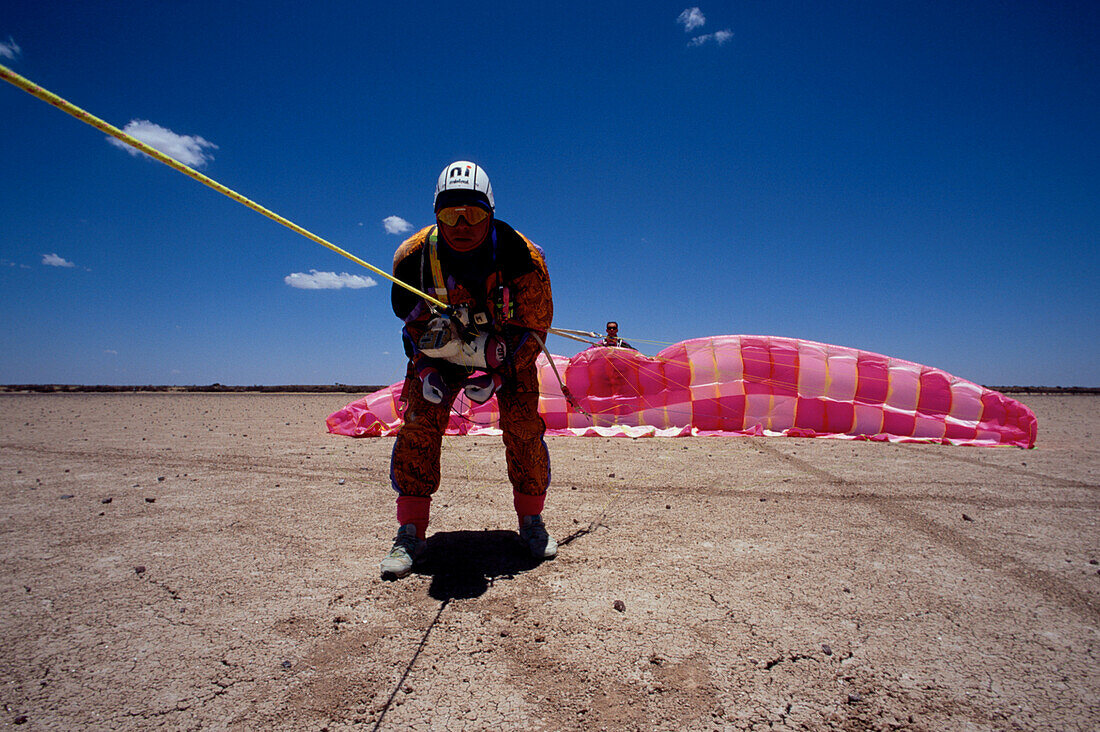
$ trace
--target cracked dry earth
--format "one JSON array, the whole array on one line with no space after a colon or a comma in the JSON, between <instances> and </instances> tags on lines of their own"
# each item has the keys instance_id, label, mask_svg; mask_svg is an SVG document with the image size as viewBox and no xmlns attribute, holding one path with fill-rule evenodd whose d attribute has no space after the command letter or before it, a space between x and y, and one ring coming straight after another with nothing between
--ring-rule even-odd
<instances>
[{"instance_id":1,"label":"cracked dry earth","mask_svg":"<svg viewBox=\"0 0 1100 732\"><path fill-rule=\"evenodd\" d=\"M0 635L0 722L28 729L601 729L1088 730L1100 720L1100 526L1096 396L1024 396L1040 419L1039 448L1031 451L782 438L548 439L555 472L546 523L562 544L559 559L536 565L519 551L499 438L447 438L426 563L401 582L381 582L377 567L395 532L387 466L393 439L353 440L323 433L324 416L352 399L348 395L0 394Z\"/></svg>"}]
</instances>

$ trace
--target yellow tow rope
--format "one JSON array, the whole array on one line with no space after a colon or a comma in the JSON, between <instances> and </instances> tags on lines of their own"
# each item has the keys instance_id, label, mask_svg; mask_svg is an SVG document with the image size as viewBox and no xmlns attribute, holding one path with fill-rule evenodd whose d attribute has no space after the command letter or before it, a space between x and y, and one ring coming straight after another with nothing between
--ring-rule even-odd
<instances>
[{"instance_id":1,"label":"yellow tow rope","mask_svg":"<svg viewBox=\"0 0 1100 732\"><path fill-rule=\"evenodd\" d=\"M35 84L0 63L0 78L63 111L81 121L96 128L174 169L309 239L356 263L433 304L445 310L448 306L441 301L398 279L371 264L260 205L216 181L202 174L91 114Z\"/></svg>"}]
</instances>

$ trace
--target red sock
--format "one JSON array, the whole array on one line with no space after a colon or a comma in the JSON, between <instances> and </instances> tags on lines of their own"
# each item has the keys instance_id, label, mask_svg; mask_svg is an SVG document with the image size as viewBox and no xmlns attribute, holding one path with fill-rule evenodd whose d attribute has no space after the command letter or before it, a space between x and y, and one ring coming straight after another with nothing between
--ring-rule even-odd
<instances>
[{"instance_id":1,"label":"red sock","mask_svg":"<svg viewBox=\"0 0 1100 732\"><path fill-rule=\"evenodd\" d=\"M429 521L431 496L412 496L398 495L397 500L397 520L400 527L410 523L416 526L418 538L422 540L426 539L426 531Z\"/></svg>"},{"instance_id":2,"label":"red sock","mask_svg":"<svg viewBox=\"0 0 1100 732\"><path fill-rule=\"evenodd\" d=\"M525 516L537 515L542 513L546 498L546 494L536 496L520 493L514 490L513 492L514 500L514 505L520 524Z\"/></svg>"}]
</instances>

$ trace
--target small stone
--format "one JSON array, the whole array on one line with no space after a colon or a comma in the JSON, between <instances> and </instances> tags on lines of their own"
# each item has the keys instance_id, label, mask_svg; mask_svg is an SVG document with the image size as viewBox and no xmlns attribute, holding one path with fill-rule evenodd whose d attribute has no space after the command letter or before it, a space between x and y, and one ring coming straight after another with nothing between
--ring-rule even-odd
<instances>
[{"instance_id":1,"label":"small stone","mask_svg":"<svg viewBox=\"0 0 1100 732\"><path fill-rule=\"evenodd\" d=\"M134 570L137 575L140 575L146 572L146 567L143 565L138 565L134 567Z\"/></svg>"},{"instance_id":2,"label":"small stone","mask_svg":"<svg viewBox=\"0 0 1100 732\"><path fill-rule=\"evenodd\" d=\"M67 499L71 499L74 498L74 494L63 494L58 497L63 500Z\"/></svg>"},{"instance_id":3,"label":"small stone","mask_svg":"<svg viewBox=\"0 0 1100 732\"><path fill-rule=\"evenodd\" d=\"M666 504L666 510L670 510L671 509L671 505L670 504Z\"/></svg>"},{"instance_id":4,"label":"small stone","mask_svg":"<svg viewBox=\"0 0 1100 732\"><path fill-rule=\"evenodd\" d=\"M344 478L340 478L339 480L338 478L338 484L340 485L344 485L346 481Z\"/></svg>"},{"instance_id":5,"label":"small stone","mask_svg":"<svg viewBox=\"0 0 1100 732\"><path fill-rule=\"evenodd\" d=\"M622 613L625 612L626 608L625 602L621 600L615 600L613 604L613 608L618 612Z\"/></svg>"},{"instance_id":6,"label":"small stone","mask_svg":"<svg viewBox=\"0 0 1100 732\"><path fill-rule=\"evenodd\" d=\"M847 697L847 702L850 704L854 704L862 701L862 696L857 693L850 693Z\"/></svg>"},{"instance_id":7,"label":"small stone","mask_svg":"<svg viewBox=\"0 0 1100 732\"><path fill-rule=\"evenodd\" d=\"M155 497L147 497L143 500L148 503L153 503L157 500L156 499Z\"/></svg>"},{"instance_id":8,"label":"small stone","mask_svg":"<svg viewBox=\"0 0 1100 732\"><path fill-rule=\"evenodd\" d=\"M286 660L282 661L281 665L283 669L287 669L291 668L292 664L289 660Z\"/></svg>"},{"instance_id":9,"label":"small stone","mask_svg":"<svg viewBox=\"0 0 1100 732\"><path fill-rule=\"evenodd\" d=\"M158 476L157 480L158 482L162 482L165 480L165 476Z\"/></svg>"},{"instance_id":10,"label":"small stone","mask_svg":"<svg viewBox=\"0 0 1100 732\"><path fill-rule=\"evenodd\" d=\"M1090 565L1095 565L1100 564L1097 559L1092 559L1088 561Z\"/></svg>"},{"instance_id":11,"label":"small stone","mask_svg":"<svg viewBox=\"0 0 1100 732\"><path fill-rule=\"evenodd\" d=\"M609 473L608 477L614 478L615 477L615 473L613 472L611 473Z\"/></svg>"},{"instance_id":12,"label":"small stone","mask_svg":"<svg viewBox=\"0 0 1100 732\"><path fill-rule=\"evenodd\" d=\"M101 504L109 504L114 500L110 497L106 497L102 499L101 500Z\"/></svg>"},{"instance_id":13,"label":"small stone","mask_svg":"<svg viewBox=\"0 0 1100 732\"><path fill-rule=\"evenodd\" d=\"M827 656L831 656L833 653L831 646L828 644L822 644L822 649L823 653Z\"/></svg>"},{"instance_id":14,"label":"small stone","mask_svg":"<svg viewBox=\"0 0 1100 732\"><path fill-rule=\"evenodd\" d=\"M972 522L974 519L967 514L963 512L962 517L963 520L968 522Z\"/></svg>"},{"instance_id":15,"label":"small stone","mask_svg":"<svg viewBox=\"0 0 1100 732\"><path fill-rule=\"evenodd\" d=\"M20 725L25 724L28 720L27 715L17 715L13 720L13 725Z\"/></svg>"},{"instance_id":16,"label":"small stone","mask_svg":"<svg viewBox=\"0 0 1100 732\"><path fill-rule=\"evenodd\" d=\"M535 642L538 643L544 643L546 639L545 640L545 636L540 635L535 637Z\"/></svg>"}]
</instances>

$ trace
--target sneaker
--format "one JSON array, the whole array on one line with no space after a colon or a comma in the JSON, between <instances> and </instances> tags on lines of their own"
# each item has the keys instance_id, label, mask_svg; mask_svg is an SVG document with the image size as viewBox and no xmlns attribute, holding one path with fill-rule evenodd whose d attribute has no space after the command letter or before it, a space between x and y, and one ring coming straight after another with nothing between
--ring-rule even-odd
<instances>
[{"instance_id":1,"label":"sneaker","mask_svg":"<svg viewBox=\"0 0 1100 732\"><path fill-rule=\"evenodd\" d=\"M381 563L380 567L382 575L392 575L399 579L410 573L415 563L423 552L426 542L418 539L416 526L412 523L401 526L395 539L393 547Z\"/></svg>"},{"instance_id":2,"label":"sneaker","mask_svg":"<svg viewBox=\"0 0 1100 732\"><path fill-rule=\"evenodd\" d=\"M519 533L521 539L527 546L533 558L538 559L551 559L556 557L558 547L556 541L548 535L540 514L523 517Z\"/></svg>"}]
</instances>

